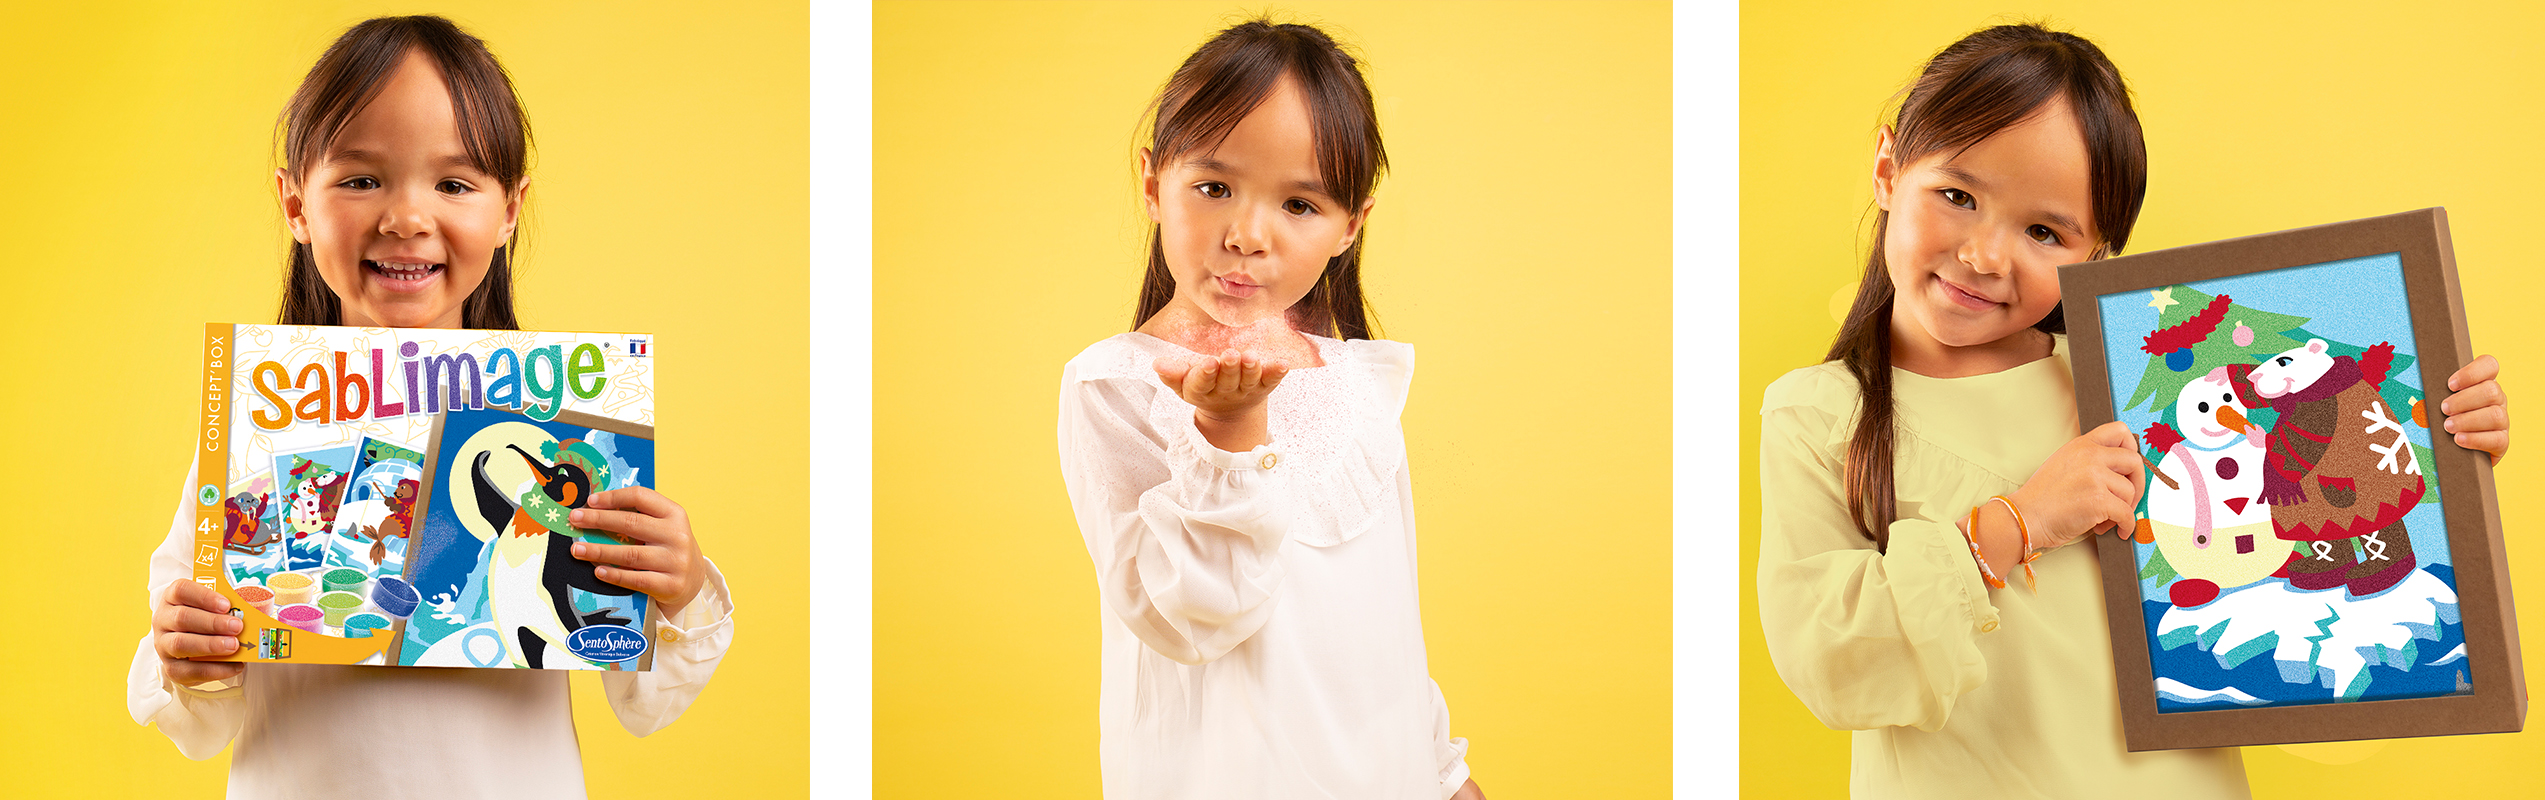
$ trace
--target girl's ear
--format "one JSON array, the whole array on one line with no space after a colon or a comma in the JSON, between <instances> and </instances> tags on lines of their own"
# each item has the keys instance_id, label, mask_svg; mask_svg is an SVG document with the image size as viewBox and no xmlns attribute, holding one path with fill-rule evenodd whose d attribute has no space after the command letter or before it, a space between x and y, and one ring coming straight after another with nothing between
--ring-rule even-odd
<instances>
[{"instance_id":1,"label":"girl's ear","mask_svg":"<svg viewBox=\"0 0 2545 800\"><path fill-rule=\"evenodd\" d=\"M1140 170L1144 203L1148 215L1153 223L1158 222L1160 218L1159 211L1160 192L1158 170L1153 158L1153 151L1149 148L1140 148Z\"/></svg>"},{"instance_id":2,"label":"girl's ear","mask_svg":"<svg viewBox=\"0 0 2545 800\"><path fill-rule=\"evenodd\" d=\"M1357 240L1359 232L1374 208L1377 197L1373 196L1366 199L1358 210L1349 219L1345 234L1330 257L1339 257L1349 250Z\"/></svg>"},{"instance_id":3,"label":"girl's ear","mask_svg":"<svg viewBox=\"0 0 2545 800\"><path fill-rule=\"evenodd\" d=\"M508 193L505 209L505 217L499 240L510 243L517 226L521 210L525 201L529 180L526 176Z\"/></svg>"},{"instance_id":4,"label":"girl's ear","mask_svg":"<svg viewBox=\"0 0 2545 800\"><path fill-rule=\"evenodd\" d=\"M1890 211L1888 199L1898 173L1899 166L1894 157L1894 143L1892 129L1885 125L1880 131L1878 146L1874 167L1873 184L1877 206L1885 211Z\"/></svg>"},{"instance_id":5,"label":"girl's ear","mask_svg":"<svg viewBox=\"0 0 2545 800\"><path fill-rule=\"evenodd\" d=\"M307 244L311 242L305 211L305 204L298 183L290 178L285 169L278 168L275 172L276 188L279 203L284 214L287 226L298 243Z\"/></svg>"}]
</instances>

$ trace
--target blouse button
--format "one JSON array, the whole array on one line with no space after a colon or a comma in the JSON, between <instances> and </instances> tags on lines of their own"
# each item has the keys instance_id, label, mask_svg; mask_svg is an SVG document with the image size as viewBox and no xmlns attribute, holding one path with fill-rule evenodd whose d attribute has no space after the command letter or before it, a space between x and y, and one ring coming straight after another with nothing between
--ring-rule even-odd
<instances>
[{"instance_id":1,"label":"blouse button","mask_svg":"<svg viewBox=\"0 0 2545 800\"><path fill-rule=\"evenodd\" d=\"M676 643L680 641L681 637L680 631L667 624L657 626L657 638L666 643Z\"/></svg>"},{"instance_id":2,"label":"blouse button","mask_svg":"<svg viewBox=\"0 0 2545 800\"><path fill-rule=\"evenodd\" d=\"M1280 459L1278 453L1267 452L1260 459L1259 464L1262 469L1270 469L1274 467L1278 464Z\"/></svg>"},{"instance_id":3,"label":"blouse button","mask_svg":"<svg viewBox=\"0 0 2545 800\"><path fill-rule=\"evenodd\" d=\"M1983 633L1995 631L1999 625L1998 621L1994 619L1982 621L1980 629Z\"/></svg>"}]
</instances>

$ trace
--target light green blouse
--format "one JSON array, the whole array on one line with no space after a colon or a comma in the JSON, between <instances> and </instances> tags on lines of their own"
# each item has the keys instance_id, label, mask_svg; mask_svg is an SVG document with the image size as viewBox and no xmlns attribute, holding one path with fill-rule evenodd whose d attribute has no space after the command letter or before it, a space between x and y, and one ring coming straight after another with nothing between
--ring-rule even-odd
<instances>
[{"instance_id":1,"label":"light green blouse","mask_svg":"<svg viewBox=\"0 0 2545 800\"><path fill-rule=\"evenodd\" d=\"M1768 387L1763 400L1759 482L1763 511L1758 577L1759 612L1772 659L1784 682L1824 725L1853 731L1851 791L1858 798L2091 797L2241 798L2249 795L2238 750L2125 751L2097 564L2088 541L2043 554L2036 564L2039 592L2026 591L2018 574L2005 589L1987 589L1954 522L1994 495L2013 492L2057 448L2079 434L2065 336L2059 336L2052 356L1988 375L1941 380L1893 369L1897 418L1895 485L1900 519L1890 527L1888 553L1879 552L1849 521L1841 475L1859 398L1855 380L1835 361L1790 372Z\"/></svg>"}]
</instances>

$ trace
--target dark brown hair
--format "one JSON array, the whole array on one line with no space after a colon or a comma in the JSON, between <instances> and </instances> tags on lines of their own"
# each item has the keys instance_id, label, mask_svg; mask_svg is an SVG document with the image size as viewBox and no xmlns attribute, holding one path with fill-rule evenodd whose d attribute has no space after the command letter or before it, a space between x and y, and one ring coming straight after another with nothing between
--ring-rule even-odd
<instances>
[{"instance_id":1,"label":"dark brown hair","mask_svg":"<svg viewBox=\"0 0 2545 800\"><path fill-rule=\"evenodd\" d=\"M341 131L376 95L410 52L420 52L439 66L449 91L460 140L472 167L499 181L507 193L521 190L531 147L528 121L508 75L482 41L439 16L406 16L369 19L344 32L318 59L288 103L277 128L283 167L296 184L320 161ZM293 242L287 256L287 272L278 323L300 325L341 325L341 301L324 283L308 245ZM518 224L513 237L494 251L489 272L462 305L462 324L468 328L518 330L511 292L511 256L522 233Z\"/></svg>"},{"instance_id":2,"label":"dark brown hair","mask_svg":"<svg viewBox=\"0 0 2545 800\"><path fill-rule=\"evenodd\" d=\"M1964 150L2035 114L2055 99L2066 98L2077 117L2086 143L2093 225L2100 238L2091 259L2121 253L2138 214L2146 189L2146 156L2141 129L2119 71L2096 45L2081 37L2035 24L1995 26L1971 34L1936 53L1906 92L1892 126L1893 162L1904 165L1933 153ZM1826 357L1843 363L1859 385L1862 401L1847 452L1844 485L1850 515L1862 535L1887 550L1887 528L1897 517L1894 471L1896 411L1894 404L1889 336L1895 291L1884 252L1888 213L1876 212L1871 251L1856 297ZM2032 327L2053 334L2066 331L2063 310L2056 307Z\"/></svg>"},{"instance_id":3,"label":"dark brown hair","mask_svg":"<svg viewBox=\"0 0 2545 800\"><path fill-rule=\"evenodd\" d=\"M1222 30L1185 60L1167 82L1149 110L1150 163L1160 170L1191 153L1206 153L1216 148L1285 76L1296 80L1309 110L1324 193L1358 214L1387 164L1371 94L1356 59L1320 29L1302 24L1276 24L1259 18ZM1366 227L1343 254L1330 258L1318 281L1292 310L1291 324L1302 331L1344 339L1374 339L1375 324L1360 282L1360 258L1366 238ZM1165 260L1159 227L1152 223L1148 260L1133 324L1135 329L1167 305L1174 295L1175 282Z\"/></svg>"}]
</instances>

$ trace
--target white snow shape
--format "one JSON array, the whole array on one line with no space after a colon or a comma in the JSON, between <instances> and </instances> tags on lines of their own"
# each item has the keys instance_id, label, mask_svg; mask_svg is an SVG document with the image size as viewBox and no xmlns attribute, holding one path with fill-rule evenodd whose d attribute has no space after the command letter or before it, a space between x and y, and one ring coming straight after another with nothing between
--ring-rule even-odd
<instances>
[{"instance_id":1,"label":"white snow shape","mask_svg":"<svg viewBox=\"0 0 2545 800\"><path fill-rule=\"evenodd\" d=\"M2234 703L2240 705L2256 705L2268 702L2233 687L2226 687L2214 690L2197 688L2170 678L2160 677L2156 679L2156 691L2160 697L2177 702L2191 704L2218 702Z\"/></svg>"},{"instance_id":2,"label":"white snow shape","mask_svg":"<svg viewBox=\"0 0 2545 800\"><path fill-rule=\"evenodd\" d=\"M2169 608L2159 620L2157 646L2167 650L2191 644L2213 654L2222 667L2231 669L2264 652L2270 653L2284 682L2314 683L2333 690L2339 699L2357 699L2368 687L2367 668L2372 662L2401 670L2415 669L2419 661L2416 640L2437 641L2441 626L2458 622L2458 596L2449 586L2428 572L2417 569L2395 587L2367 597L2351 597L2342 589L2309 592L2295 589L2283 580L2269 580L2234 590L2199 608Z\"/></svg>"},{"instance_id":3,"label":"white snow shape","mask_svg":"<svg viewBox=\"0 0 2545 800\"><path fill-rule=\"evenodd\" d=\"M2436 666L2464 660L2466 656L2465 647L2462 643L2434 661L2429 662L2424 666Z\"/></svg>"},{"instance_id":4,"label":"white snow shape","mask_svg":"<svg viewBox=\"0 0 2545 800\"><path fill-rule=\"evenodd\" d=\"M2377 466L2393 474L2422 474L2411 452L2410 445L2403 428L2386 410L2381 402L2372 400L2370 409L2360 412L2360 416L2370 421L2364 432L2372 435L2382 430L2393 430L2395 437L2390 445L2380 446L2372 442L2368 444L2368 449L2382 456Z\"/></svg>"}]
</instances>

